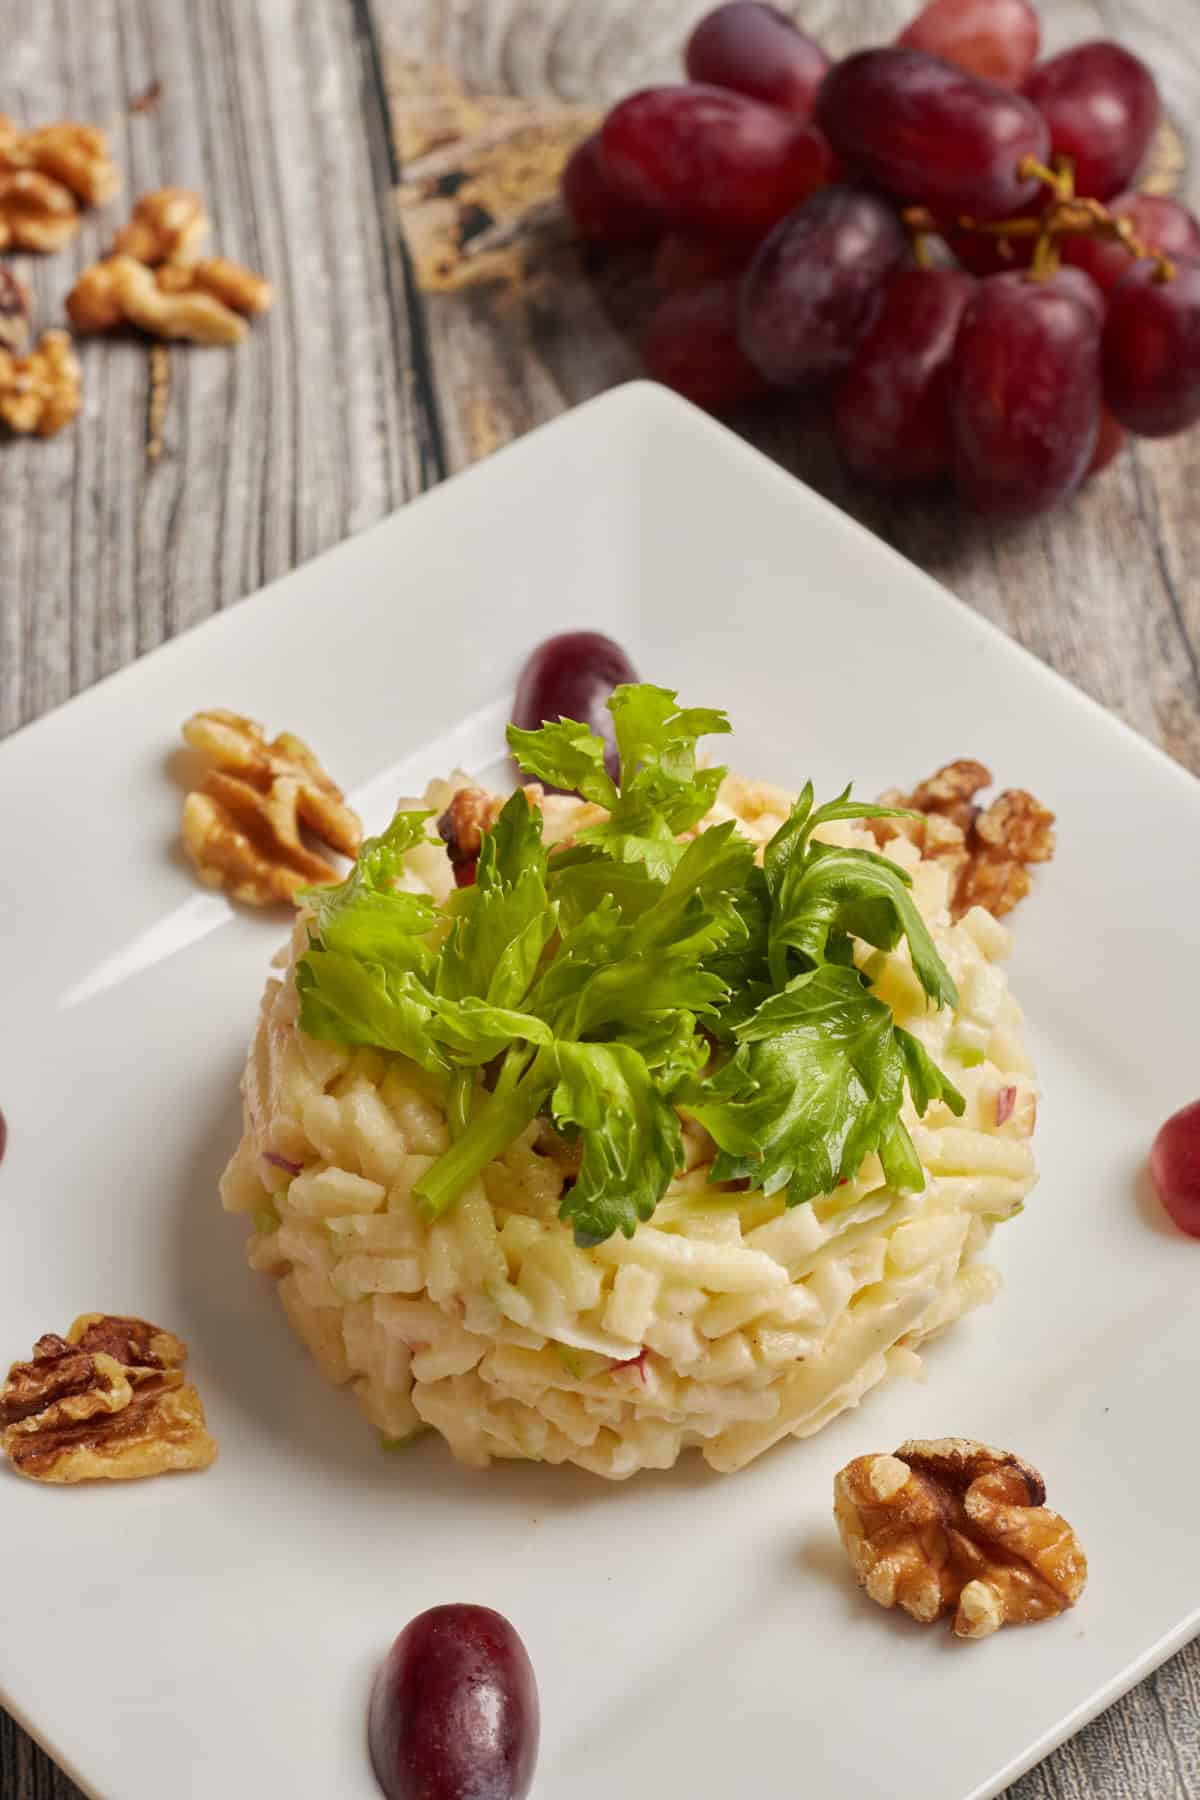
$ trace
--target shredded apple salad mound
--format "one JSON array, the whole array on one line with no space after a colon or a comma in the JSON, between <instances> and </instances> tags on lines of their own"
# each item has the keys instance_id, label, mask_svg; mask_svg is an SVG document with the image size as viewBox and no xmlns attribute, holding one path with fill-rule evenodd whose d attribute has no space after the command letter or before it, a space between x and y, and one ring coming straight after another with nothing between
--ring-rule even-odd
<instances>
[{"instance_id":1,"label":"shredded apple salad mound","mask_svg":"<svg viewBox=\"0 0 1200 1800\"><path fill-rule=\"evenodd\" d=\"M332 1382L350 1384L388 1446L433 1426L470 1465L501 1457L570 1462L612 1479L670 1465L693 1444L715 1470L738 1470L784 1436L810 1435L890 1373L917 1371L917 1346L995 1293L999 1278L977 1260L996 1222L1016 1214L1037 1178L1030 1145L1037 1094L1021 1044L1019 1010L998 967L1009 934L981 907L951 923L946 872L901 835L880 848L861 822L882 810L843 796L824 806L696 764L697 736L729 730L723 713L681 708L668 690L628 685L611 699L622 768L619 785L605 772L602 740L570 721L508 735L525 772L583 798L519 790L505 804L480 795L484 828L473 885L456 886L446 846L429 828L469 780L439 782L364 848L347 882L308 893L283 978L269 981L244 1078L245 1134L222 1182L225 1206L254 1216L250 1263L273 1277L290 1320Z\"/></svg>"}]
</instances>

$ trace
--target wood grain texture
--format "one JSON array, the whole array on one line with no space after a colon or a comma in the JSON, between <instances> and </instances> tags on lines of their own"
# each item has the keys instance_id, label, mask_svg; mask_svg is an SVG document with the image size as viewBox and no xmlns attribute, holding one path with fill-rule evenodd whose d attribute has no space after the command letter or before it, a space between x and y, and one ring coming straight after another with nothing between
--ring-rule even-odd
<instances>
[{"instance_id":1,"label":"wood grain texture","mask_svg":"<svg viewBox=\"0 0 1200 1800\"><path fill-rule=\"evenodd\" d=\"M381 515L432 481L637 369L627 331L647 293L637 270L594 279L551 207L541 219L533 261L513 260L501 230L459 247L493 272L446 291L427 276L456 209L430 207L434 183L453 190L463 148L505 139L520 205L546 187L538 152L550 120L566 142L598 106L635 85L677 73L680 42L706 0L86 0L40 0L6 0L0 108L30 122L68 115L108 124L133 194L167 181L200 186L211 199L218 247L261 268L279 285L280 304L236 353L172 348L163 458L146 460L150 359L134 342L84 346L84 417L57 441L0 446L0 735ZM943 503L875 500L846 480L821 429L762 411L737 422L752 439L959 592L972 605L1200 773L1200 515L1189 499L1200 468L1200 432L1182 443L1137 447L1069 508L1031 525L995 530ZM1010 1790L1011 1800L1200 1800L1200 1646L1174 1659ZM1091 35L1118 35L1153 62L1174 119L1187 130L1200 105L1200 51L1192 0L1045 0L1050 48ZM906 0L798 0L792 9L835 50L891 36ZM89 216L78 244L52 260L15 259L38 293L42 324L55 322L76 270L106 245L126 202ZM78 1790L0 1714L1 1800L73 1800ZM128 103L159 81L158 104L131 117Z\"/></svg>"}]
</instances>

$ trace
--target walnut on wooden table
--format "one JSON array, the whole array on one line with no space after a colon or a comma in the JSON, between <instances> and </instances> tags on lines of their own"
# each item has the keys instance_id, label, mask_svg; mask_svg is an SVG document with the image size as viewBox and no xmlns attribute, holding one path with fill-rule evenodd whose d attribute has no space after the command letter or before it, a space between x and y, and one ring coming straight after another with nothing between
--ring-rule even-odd
<instances>
[{"instance_id":1,"label":"walnut on wooden table","mask_svg":"<svg viewBox=\"0 0 1200 1800\"><path fill-rule=\"evenodd\" d=\"M894 1455L858 1456L835 1479L835 1519L856 1576L871 1598L884 1607L900 1606L919 1622L929 1623L952 1612L954 1634L971 1640L988 1636L1003 1624L1037 1622L1057 1615L1076 1603L1087 1581L1087 1559L1069 1523L1046 1507L1042 1476L1015 1455L967 1439L949 1439L903 1443Z\"/></svg>"},{"instance_id":2,"label":"walnut on wooden table","mask_svg":"<svg viewBox=\"0 0 1200 1800\"><path fill-rule=\"evenodd\" d=\"M188 1350L179 1338L144 1320L119 1315L87 1314L78 1318L64 1337L49 1332L36 1342L31 1360L13 1364L0 1396L0 1441L15 1471L33 1480L62 1485L91 1480L125 1480L206 1467L216 1458L217 1446L207 1430L200 1394L181 1372Z\"/></svg>"},{"instance_id":3,"label":"walnut on wooden table","mask_svg":"<svg viewBox=\"0 0 1200 1800\"><path fill-rule=\"evenodd\" d=\"M268 741L261 726L232 712L214 709L196 714L182 729L186 741L216 764L184 802L183 841L199 875L207 885L227 887L236 899L256 906L288 901L303 887L339 881L338 869L304 843L302 828L327 847L345 856L356 856L362 840L360 821L307 745L290 732Z\"/></svg>"},{"instance_id":4,"label":"walnut on wooden table","mask_svg":"<svg viewBox=\"0 0 1200 1800\"><path fill-rule=\"evenodd\" d=\"M49 437L63 429L78 413L80 402L80 368L69 336L63 331L47 331L29 354L16 356L0 346L0 420L11 432Z\"/></svg>"},{"instance_id":5,"label":"walnut on wooden table","mask_svg":"<svg viewBox=\"0 0 1200 1800\"><path fill-rule=\"evenodd\" d=\"M74 196L60 183L32 169L0 170L0 251L12 249L48 253L60 250L75 237L80 225L80 215Z\"/></svg>"},{"instance_id":6,"label":"walnut on wooden table","mask_svg":"<svg viewBox=\"0 0 1200 1800\"><path fill-rule=\"evenodd\" d=\"M72 121L59 121L23 131L11 118L0 114L0 171L35 171L64 188L81 203L90 207L102 206L117 193L121 185L121 173L110 154L107 137L101 128Z\"/></svg>"},{"instance_id":7,"label":"walnut on wooden table","mask_svg":"<svg viewBox=\"0 0 1200 1800\"><path fill-rule=\"evenodd\" d=\"M0 349L15 353L21 351L28 340L33 312L31 295L23 283L6 267L0 266Z\"/></svg>"},{"instance_id":8,"label":"walnut on wooden table","mask_svg":"<svg viewBox=\"0 0 1200 1800\"><path fill-rule=\"evenodd\" d=\"M149 266L169 263L187 266L198 261L199 248L210 232L211 225L202 196L193 190L170 187L146 193L138 200L129 222L116 233L111 255L127 255Z\"/></svg>"},{"instance_id":9,"label":"walnut on wooden table","mask_svg":"<svg viewBox=\"0 0 1200 1800\"><path fill-rule=\"evenodd\" d=\"M881 844L902 835L914 842L924 856L946 866L950 879L950 908L955 920L977 904L999 917L1011 911L1031 889L1029 866L1052 859L1055 850L1054 815L1024 789L1006 790L984 808L975 797L993 781L985 764L962 758L945 766L908 793L893 789L880 796L882 804L910 809L922 815L917 820L873 819L867 825Z\"/></svg>"},{"instance_id":10,"label":"walnut on wooden table","mask_svg":"<svg viewBox=\"0 0 1200 1800\"><path fill-rule=\"evenodd\" d=\"M155 270L127 255L115 255L93 265L83 272L65 302L68 314L77 331L86 336L132 325L154 337L187 340L208 345L238 343L246 334L245 314L266 311L274 299L270 285L252 273L223 259L213 259L185 268L167 264Z\"/></svg>"}]
</instances>

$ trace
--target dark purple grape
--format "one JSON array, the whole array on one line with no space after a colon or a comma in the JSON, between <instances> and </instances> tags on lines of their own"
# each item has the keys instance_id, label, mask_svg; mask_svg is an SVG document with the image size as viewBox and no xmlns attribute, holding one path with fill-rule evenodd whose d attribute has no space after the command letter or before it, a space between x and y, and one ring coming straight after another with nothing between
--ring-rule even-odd
<instances>
[{"instance_id":1,"label":"dark purple grape","mask_svg":"<svg viewBox=\"0 0 1200 1800\"><path fill-rule=\"evenodd\" d=\"M522 1641L507 1620L489 1608L462 1604L435 1607L414 1619L396 1639L375 1680L369 1703L369 1746L375 1773L387 1800L524 1800L532 1781L539 1739L539 1704L533 1671Z\"/></svg>"},{"instance_id":2,"label":"dark purple grape","mask_svg":"<svg viewBox=\"0 0 1200 1800\"><path fill-rule=\"evenodd\" d=\"M1190 1236L1200 1239L1200 1100L1184 1107L1165 1122L1156 1136L1150 1156L1150 1172L1155 1187L1164 1206L1179 1229Z\"/></svg>"},{"instance_id":3,"label":"dark purple grape","mask_svg":"<svg viewBox=\"0 0 1200 1800\"><path fill-rule=\"evenodd\" d=\"M1147 249L1160 252L1168 257L1200 257L1200 222L1178 202L1167 197L1134 191L1109 201L1109 209L1115 218L1128 220L1138 238ZM1060 239L1060 248L1065 261L1086 271L1106 295L1133 267L1133 256L1122 244L1107 239L1079 236Z\"/></svg>"},{"instance_id":4,"label":"dark purple grape","mask_svg":"<svg viewBox=\"0 0 1200 1800\"><path fill-rule=\"evenodd\" d=\"M741 349L737 336L738 284L735 278L728 277L666 295L649 316L639 344L647 373L706 410L719 414L765 391L763 378Z\"/></svg>"},{"instance_id":5,"label":"dark purple grape","mask_svg":"<svg viewBox=\"0 0 1200 1800\"><path fill-rule=\"evenodd\" d=\"M1035 60L1040 46L1040 24L1031 0L931 0L897 39L898 44L936 55L982 78L1010 88L1020 88Z\"/></svg>"},{"instance_id":6,"label":"dark purple grape","mask_svg":"<svg viewBox=\"0 0 1200 1800\"><path fill-rule=\"evenodd\" d=\"M842 373L882 309L884 284L909 250L908 238L894 207L884 198L862 189L839 185L823 190L777 225L760 246L742 281L739 332L742 348L767 381L777 386L804 388Z\"/></svg>"},{"instance_id":7,"label":"dark purple grape","mask_svg":"<svg viewBox=\"0 0 1200 1800\"><path fill-rule=\"evenodd\" d=\"M1156 83L1147 66L1117 43L1099 40L1077 46L1035 67L1025 84L1023 93L1035 104L1049 126L1053 154L1072 158L1075 165L1075 188L1078 195L1105 200L1127 188L1142 162L1162 112Z\"/></svg>"},{"instance_id":8,"label":"dark purple grape","mask_svg":"<svg viewBox=\"0 0 1200 1800\"><path fill-rule=\"evenodd\" d=\"M936 480L949 470L950 430L946 379L959 323L976 285L971 276L954 270L912 269L899 272L889 286L880 318L861 345L838 390L834 406L834 433L846 462L858 475L883 484L921 484Z\"/></svg>"},{"instance_id":9,"label":"dark purple grape","mask_svg":"<svg viewBox=\"0 0 1200 1800\"><path fill-rule=\"evenodd\" d=\"M561 189L564 201L581 235L616 248L633 248L653 244L662 233L663 225L660 217L620 189L604 167L598 134L593 134L577 146L565 165L561 178Z\"/></svg>"},{"instance_id":10,"label":"dark purple grape","mask_svg":"<svg viewBox=\"0 0 1200 1800\"><path fill-rule=\"evenodd\" d=\"M1122 424L1141 437L1173 436L1200 420L1200 259L1177 259L1174 279L1162 279L1152 262L1139 262L1122 278L1110 296L1104 340L1104 383L1106 403Z\"/></svg>"},{"instance_id":11,"label":"dark purple grape","mask_svg":"<svg viewBox=\"0 0 1200 1800\"><path fill-rule=\"evenodd\" d=\"M538 730L543 723L564 717L587 725L606 742L606 766L615 781L620 775L612 719L606 703L616 685L637 681L637 674L621 647L610 638L592 631L575 631L552 636L537 647L529 657L520 675L512 710L512 723L522 730Z\"/></svg>"},{"instance_id":12,"label":"dark purple grape","mask_svg":"<svg viewBox=\"0 0 1200 1800\"><path fill-rule=\"evenodd\" d=\"M753 0L730 0L702 18L693 30L686 47L685 64L689 80L726 87L805 118L811 115L816 93L832 61L819 44L776 7Z\"/></svg>"},{"instance_id":13,"label":"dark purple grape","mask_svg":"<svg viewBox=\"0 0 1200 1800\"><path fill-rule=\"evenodd\" d=\"M662 239L655 254L653 272L656 285L665 294L708 284L724 276L740 272L749 258L745 248L719 239L707 239L677 232L669 232Z\"/></svg>"},{"instance_id":14,"label":"dark purple grape","mask_svg":"<svg viewBox=\"0 0 1200 1800\"><path fill-rule=\"evenodd\" d=\"M949 377L953 475L960 494L977 512L999 517L1022 517L1042 511L1071 493L1086 476L1096 445L1101 420L1100 329L1096 309L1078 294L1077 284L1054 277L1041 280L1027 274L1004 274L982 281L961 322Z\"/></svg>"},{"instance_id":15,"label":"dark purple grape","mask_svg":"<svg viewBox=\"0 0 1200 1800\"><path fill-rule=\"evenodd\" d=\"M833 165L827 142L812 124L725 88L701 83L647 88L616 105L601 128L603 164L616 182L676 228L752 244L788 211L829 180Z\"/></svg>"},{"instance_id":16,"label":"dark purple grape","mask_svg":"<svg viewBox=\"0 0 1200 1800\"><path fill-rule=\"evenodd\" d=\"M902 199L926 205L940 216L971 215L984 220L1013 216L1035 201L1038 181L1018 172L1027 156L1043 163L1049 151L1049 128L1029 100L918 50L892 47L861 51L834 67L821 88L815 116L836 153L852 171L877 183Z\"/></svg>"}]
</instances>

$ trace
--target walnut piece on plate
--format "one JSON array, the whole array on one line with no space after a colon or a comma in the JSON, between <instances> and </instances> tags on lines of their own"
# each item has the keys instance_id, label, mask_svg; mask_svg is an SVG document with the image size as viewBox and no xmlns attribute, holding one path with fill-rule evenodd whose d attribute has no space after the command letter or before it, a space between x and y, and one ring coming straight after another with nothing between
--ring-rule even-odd
<instances>
[{"instance_id":1,"label":"walnut piece on plate","mask_svg":"<svg viewBox=\"0 0 1200 1800\"><path fill-rule=\"evenodd\" d=\"M0 1442L17 1474L58 1485L93 1480L125 1480L207 1467L217 1456L217 1445L206 1429L203 1406L196 1388L182 1376L187 1349L180 1339L147 1321L118 1315L88 1314L76 1319L65 1338L49 1332L36 1342L31 1361L13 1363L0 1396Z\"/></svg>"},{"instance_id":2,"label":"walnut piece on plate","mask_svg":"<svg viewBox=\"0 0 1200 1800\"><path fill-rule=\"evenodd\" d=\"M32 170L64 187L85 206L100 206L113 197L121 186L121 174L110 155L106 133L99 128L71 121L61 121L22 131L9 117L0 115L0 171Z\"/></svg>"},{"instance_id":3,"label":"walnut piece on plate","mask_svg":"<svg viewBox=\"0 0 1200 1800\"><path fill-rule=\"evenodd\" d=\"M208 885L228 887L236 899L259 906L290 900L301 886L333 883L340 879L337 869L303 842L301 827L342 856L356 856L362 840L361 823L310 749L295 735L283 732L269 742L261 726L232 712L215 709L196 714L183 727L184 740L215 763L199 788L188 794L183 815L183 841L201 879Z\"/></svg>"},{"instance_id":4,"label":"walnut piece on plate","mask_svg":"<svg viewBox=\"0 0 1200 1800\"><path fill-rule=\"evenodd\" d=\"M880 796L881 804L912 809L923 816L916 820L875 819L867 824L880 843L903 834L915 843L925 857L944 863L951 877L951 914L957 920L977 904L999 917L1011 911L1030 890L1029 864L1051 860L1055 851L1054 816L1025 790L1006 790L984 809L975 797L993 781L985 764L962 758L943 767L907 794L893 789Z\"/></svg>"},{"instance_id":5,"label":"walnut piece on plate","mask_svg":"<svg viewBox=\"0 0 1200 1800\"><path fill-rule=\"evenodd\" d=\"M1042 1476L1015 1455L967 1439L907 1441L893 1455L859 1456L834 1478L835 1519L856 1576L871 1598L886 1608L898 1605L923 1624L952 1612L954 1634L969 1639L986 1637L1004 1624L1037 1622L1063 1612L1077 1601L1087 1581L1087 1559L1069 1523L1046 1507Z\"/></svg>"},{"instance_id":6,"label":"walnut piece on plate","mask_svg":"<svg viewBox=\"0 0 1200 1800\"><path fill-rule=\"evenodd\" d=\"M115 255L85 268L67 298L66 310L77 331L86 335L109 331L128 323L153 336L213 345L238 343L247 333L243 313L266 311L274 298L269 285L250 271L217 258L185 269L169 263L155 271L128 255Z\"/></svg>"},{"instance_id":7,"label":"walnut piece on plate","mask_svg":"<svg viewBox=\"0 0 1200 1800\"><path fill-rule=\"evenodd\" d=\"M193 190L170 187L146 193L138 200L128 223L116 233L111 255L127 255L148 266L168 263L185 266L197 261L199 246L209 235L210 221L201 195Z\"/></svg>"},{"instance_id":8,"label":"walnut piece on plate","mask_svg":"<svg viewBox=\"0 0 1200 1800\"><path fill-rule=\"evenodd\" d=\"M15 356L0 346L0 420L11 432L49 437L63 429L78 413L80 402L80 368L69 336L63 331L47 331L33 350L22 356Z\"/></svg>"},{"instance_id":9,"label":"walnut piece on plate","mask_svg":"<svg viewBox=\"0 0 1200 1800\"><path fill-rule=\"evenodd\" d=\"M0 161L0 251L11 249L50 253L60 250L75 237L80 225L80 216L77 204L71 192L59 182L33 169L5 170Z\"/></svg>"}]
</instances>

